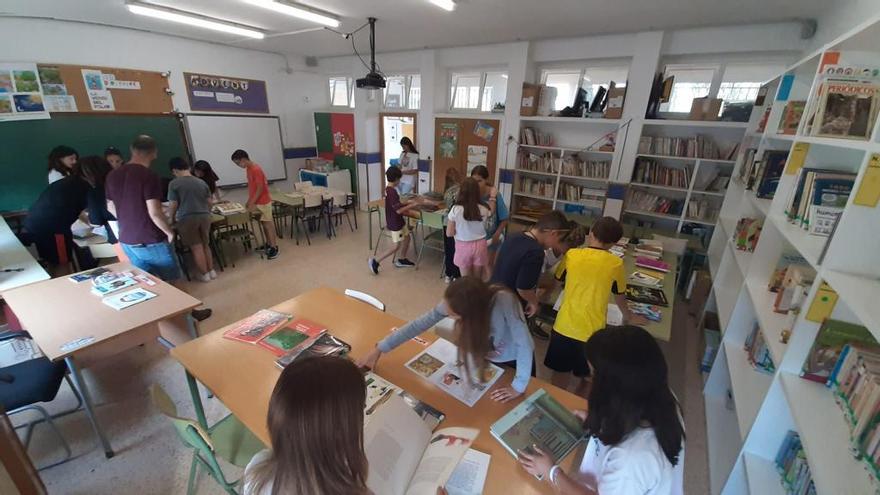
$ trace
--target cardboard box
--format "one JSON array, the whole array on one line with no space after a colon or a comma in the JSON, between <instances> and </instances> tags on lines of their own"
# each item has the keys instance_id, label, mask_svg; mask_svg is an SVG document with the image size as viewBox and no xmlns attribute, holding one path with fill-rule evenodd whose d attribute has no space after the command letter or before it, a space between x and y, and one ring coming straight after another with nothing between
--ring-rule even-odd
<instances>
[{"instance_id":1,"label":"cardboard box","mask_svg":"<svg viewBox=\"0 0 880 495\"><path fill-rule=\"evenodd\" d=\"M522 116L536 116L541 90L541 85L537 85L528 83L523 83L522 96L520 114Z\"/></svg>"},{"instance_id":2,"label":"cardboard box","mask_svg":"<svg viewBox=\"0 0 880 495\"><path fill-rule=\"evenodd\" d=\"M623 112L623 108L625 100L626 91L626 87L615 87L608 92L606 108L604 114L604 118L611 119L621 119Z\"/></svg>"},{"instance_id":3,"label":"cardboard box","mask_svg":"<svg viewBox=\"0 0 880 495\"><path fill-rule=\"evenodd\" d=\"M694 98L692 102L692 107L690 111L689 118L691 120L718 120L718 118L723 100L718 98L712 98L705 97L701 98Z\"/></svg>"}]
</instances>

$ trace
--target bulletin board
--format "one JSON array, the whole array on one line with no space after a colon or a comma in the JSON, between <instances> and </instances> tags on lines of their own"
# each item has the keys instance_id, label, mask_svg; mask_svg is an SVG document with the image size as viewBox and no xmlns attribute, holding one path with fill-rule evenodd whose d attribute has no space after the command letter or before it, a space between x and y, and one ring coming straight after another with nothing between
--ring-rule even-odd
<instances>
[{"instance_id":1,"label":"bulletin board","mask_svg":"<svg viewBox=\"0 0 880 495\"><path fill-rule=\"evenodd\" d=\"M331 161L340 169L345 169L350 171L352 191L357 191L357 175L355 149L354 115L350 113L335 113L315 112L314 118L316 137L316 145L318 157Z\"/></svg>"},{"instance_id":2,"label":"bulletin board","mask_svg":"<svg viewBox=\"0 0 880 495\"><path fill-rule=\"evenodd\" d=\"M450 118L435 118L434 191L442 192L446 171L450 168L455 168L464 176L468 176L468 171L476 164L484 164L489 170L490 178L494 180L496 168L498 149L498 142L500 131L500 121L496 119Z\"/></svg>"},{"instance_id":3,"label":"bulletin board","mask_svg":"<svg viewBox=\"0 0 880 495\"><path fill-rule=\"evenodd\" d=\"M76 113L111 114L167 114L173 112L174 108L169 90L168 79L159 72L104 67L55 64L38 64L38 70L56 67L67 94L73 96L76 103ZM83 69L101 72L119 82L105 87L112 97L113 110L93 110L83 73ZM44 89L44 94L48 94Z\"/></svg>"}]
</instances>

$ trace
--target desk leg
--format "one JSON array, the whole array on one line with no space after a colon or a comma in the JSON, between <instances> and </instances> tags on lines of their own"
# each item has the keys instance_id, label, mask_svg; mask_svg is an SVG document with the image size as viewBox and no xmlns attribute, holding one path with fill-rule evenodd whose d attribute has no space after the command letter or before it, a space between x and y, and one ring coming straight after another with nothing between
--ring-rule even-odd
<instances>
[{"instance_id":1,"label":"desk leg","mask_svg":"<svg viewBox=\"0 0 880 495\"><path fill-rule=\"evenodd\" d=\"M104 432L97 419L94 411L91 397L87 386L81 374L80 370L72 356L67 356L65 360L74 384L83 402L86 414L104 450L106 458L110 459L114 456L114 452Z\"/></svg>"},{"instance_id":2,"label":"desk leg","mask_svg":"<svg viewBox=\"0 0 880 495\"><path fill-rule=\"evenodd\" d=\"M373 250L373 240L372 217L372 211L373 210L368 207L368 216L369 238L369 250Z\"/></svg>"},{"instance_id":3,"label":"desk leg","mask_svg":"<svg viewBox=\"0 0 880 495\"><path fill-rule=\"evenodd\" d=\"M186 370L186 376L187 382L191 395L197 419L200 425L207 431L208 427L207 420L204 411L197 383L194 377Z\"/></svg>"}]
</instances>

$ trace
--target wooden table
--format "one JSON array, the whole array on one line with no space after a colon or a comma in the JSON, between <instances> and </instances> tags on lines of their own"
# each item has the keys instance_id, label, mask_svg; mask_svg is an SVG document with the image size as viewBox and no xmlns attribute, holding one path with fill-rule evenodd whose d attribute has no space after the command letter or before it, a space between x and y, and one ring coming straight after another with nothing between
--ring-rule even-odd
<instances>
[{"instance_id":1,"label":"wooden table","mask_svg":"<svg viewBox=\"0 0 880 495\"><path fill-rule=\"evenodd\" d=\"M102 303L101 298L91 293L92 284L87 282L76 284L64 277L57 278L2 292L3 296L22 324L48 358L54 361L65 359L76 388L82 398L87 415L109 459L113 455L113 451L94 413L91 397L80 369L105 358L159 337L175 345L185 342L196 336L195 328L187 318L188 313L202 302L151 275L156 284L152 286L141 285L158 297L118 311ZM105 268L118 272L131 271L137 274L145 273L126 263L114 263Z\"/></svg>"},{"instance_id":2,"label":"wooden table","mask_svg":"<svg viewBox=\"0 0 880 495\"><path fill-rule=\"evenodd\" d=\"M171 354L185 367L198 418L203 426L207 425L195 380L202 382L266 445L271 444L266 424L268 405L272 391L280 373L273 355L264 349L223 338L224 328L172 349ZM549 486L536 480L524 471L510 454L490 434L489 427L523 399L504 404L492 401L487 394L471 409L404 367L404 363L426 348L411 340L381 359L375 371L384 378L444 412L447 416L441 427L458 426L480 429L480 434L472 447L493 456L483 494L527 494L550 493ZM377 341L386 336L390 329L404 323L401 319L379 311L367 304L344 296L342 292L331 288L318 288L270 308L315 321L352 346L352 357L356 359L370 352ZM523 398L542 387L564 405L572 409L585 408L585 400L533 377ZM513 370L506 370L498 385L509 384L513 377ZM436 337L429 333L422 336L432 342Z\"/></svg>"},{"instance_id":3,"label":"wooden table","mask_svg":"<svg viewBox=\"0 0 880 495\"><path fill-rule=\"evenodd\" d=\"M49 279L49 275L18 239L9 227L4 218L0 215L0 293L22 286ZM4 269L24 269L20 271L3 272Z\"/></svg>"}]
</instances>

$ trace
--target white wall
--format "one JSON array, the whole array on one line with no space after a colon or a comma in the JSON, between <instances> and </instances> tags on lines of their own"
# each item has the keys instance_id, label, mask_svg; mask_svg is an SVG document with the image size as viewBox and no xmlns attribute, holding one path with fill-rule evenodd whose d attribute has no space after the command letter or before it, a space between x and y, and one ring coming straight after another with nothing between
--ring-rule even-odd
<instances>
[{"instance_id":1,"label":"white wall","mask_svg":"<svg viewBox=\"0 0 880 495\"><path fill-rule=\"evenodd\" d=\"M834 40L862 22L875 18L880 14L880 0L832 0L824 14L817 18L817 31L814 37L808 41L804 51L809 53L819 49L824 45Z\"/></svg>"}]
</instances>

